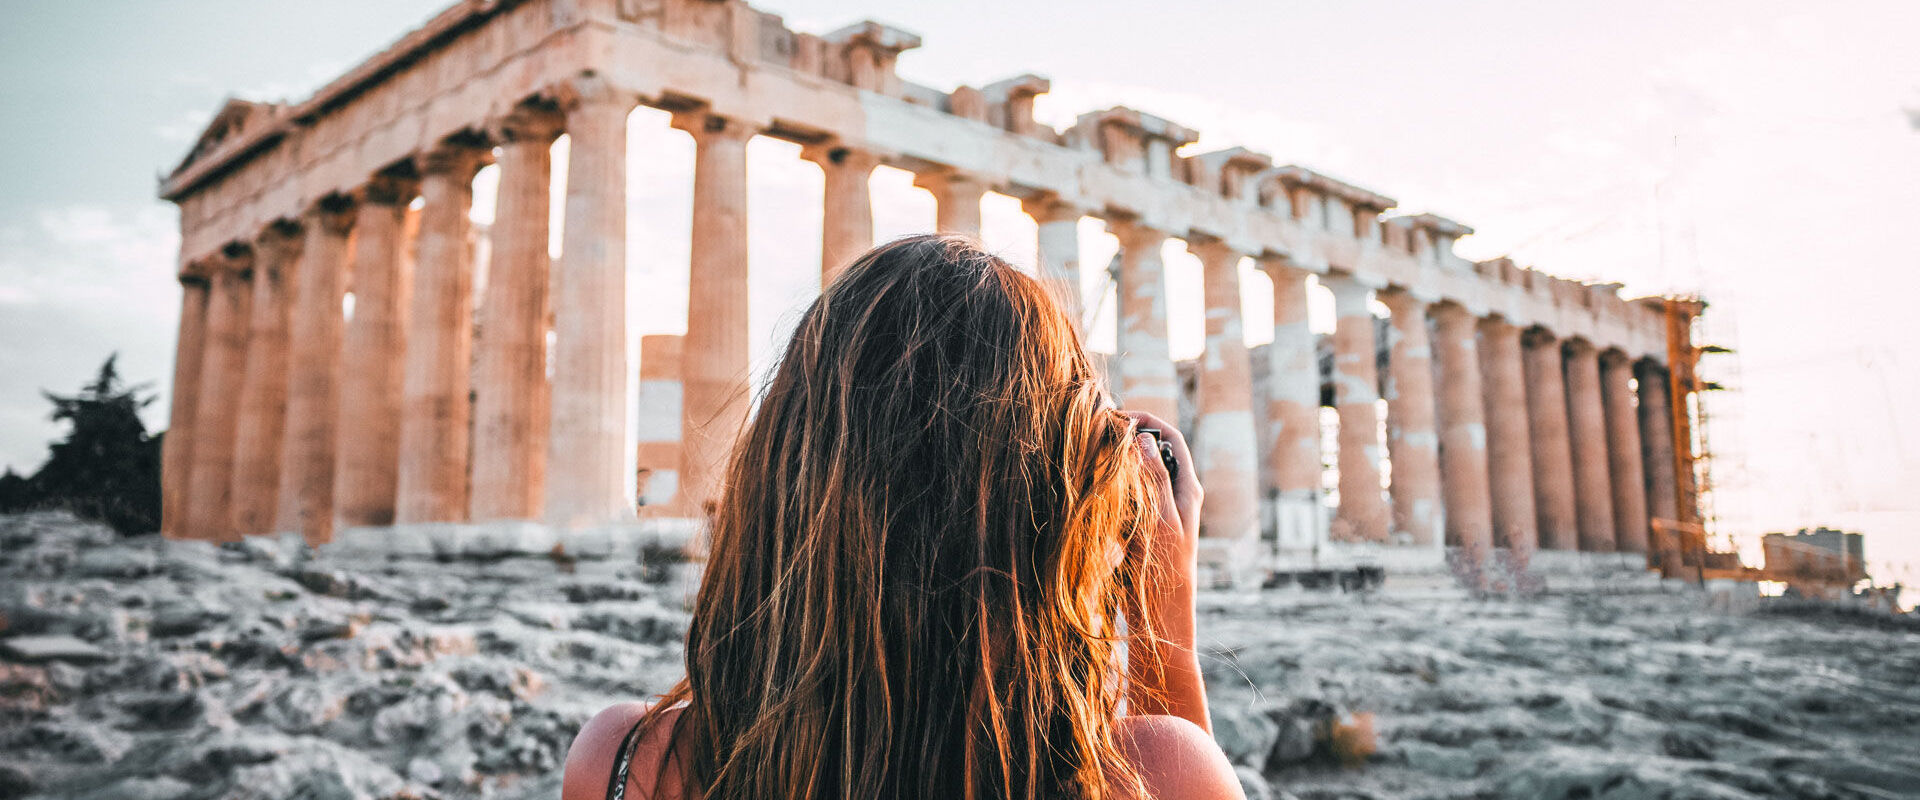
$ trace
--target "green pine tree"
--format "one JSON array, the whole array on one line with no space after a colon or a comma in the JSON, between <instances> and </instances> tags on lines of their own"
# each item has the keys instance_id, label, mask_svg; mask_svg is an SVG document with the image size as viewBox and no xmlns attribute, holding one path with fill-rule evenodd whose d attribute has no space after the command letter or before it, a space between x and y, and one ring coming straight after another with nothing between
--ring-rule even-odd
<instances>
[{"instance_id":1,"label":"green pine tree","mask_svg":"<svg viewBox=\"0 0 1920 800\"><path fill-rule=\"evenodd\" d=\"M49 458L34 475L22 481L16 476L0 477L0 511L27 508L66 508L82 518L103 521L123 534L149 533L158 529L160 506L160 436L149 436L138 413L155 399L151 394L141 397L150 384L124 386L116 368L117 353L105 361L95 379L71 397L41 392L55 406L50 419L68 424L67 437L50 444Z\"/></svg>"}]
</instances>

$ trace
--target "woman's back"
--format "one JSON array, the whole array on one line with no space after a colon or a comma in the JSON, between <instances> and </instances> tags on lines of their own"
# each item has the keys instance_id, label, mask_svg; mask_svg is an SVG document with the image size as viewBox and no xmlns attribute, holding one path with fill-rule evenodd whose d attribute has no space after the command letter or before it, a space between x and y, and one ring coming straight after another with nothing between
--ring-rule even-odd
<instances>
[{"instance_id":1,"label":"woman's back","mask_svg":"<svg viewBox=\"0 0 1920 800\"><path fill-rule=\"evenodd\" d=\"M686 646L687 677L653 711L616 706L587 725L568 763L568 797L601 797L635 723L634 788L648 795L657 776L670 796L681 782L708 798L945 796L995 798L1175 796L1154 775L1182 775L1190 786L1233 775L1205 735L1205 700L1191 646L1193 549L1200 493L1182 438L1164 421L1112 409L1069 318L1043 286L962 238L923 236L881 246L844 270L805 313L733 454L710 521L708 555ZM1146 428L1159 428L1179 466L1172 481ZM1121 707L1187 721L1123 718Z\"/></svg>"},{"instance_id":2,"label":"woman's back","mask_svg":"<svg viewBox=\"0 0 1920 800\"><path fill-rule=\"evenodd\" d=\"M666 710L656 717L659 723L641 726L650 705L625 702L602 711L581 730L568 754L562 800L622 800L626 799L692 800L683 784L681 769L665 758L669 750L672 728L680 716L680 710ZM1207 732L1183 718L1167 715L1122 717L1116 731L1123 752L1143 781L1146 798L1153 800L1231 800L1243 796L1232 767ZM1136 800L1140 795L1125 791L1115 796L1121 800Z\"/></svg>"}]
</instances>

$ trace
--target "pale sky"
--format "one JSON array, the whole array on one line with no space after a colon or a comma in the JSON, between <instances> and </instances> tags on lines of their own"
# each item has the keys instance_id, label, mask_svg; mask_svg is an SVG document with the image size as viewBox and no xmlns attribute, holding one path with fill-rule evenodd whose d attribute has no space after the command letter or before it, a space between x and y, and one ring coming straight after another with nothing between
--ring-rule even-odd
<instances>
[{"instance_id":1,"label":"pale sky","mask_svg":"<svg viewBox=\"0 0 1920 800\"><path fill-rule=\"evenodd\" d=\"M1920 4L1899 1L1831 3L1724 0L1571 4L1521 0L1153 3L1138 0L934 3L767 0L794 27L821 33L870 15L923 36L925 44L900 62L905 78L945 89L1034 71L1054 81L1039 114L1059 126L1081 111L1126 104L1201 130L1197 151L1241 144L1398 198L1405 212L1433 211L1477 228L1457 249L1470 259L1505 255L1557 275L1626 282L1628 295L1695 290L1709 299L1709 335L1738 354L1713 357L1711 375L1734 390L1707 398L1722 528L1750 542L1759 532L1823 524L1865 531L1877 576L1920 577L1920 354L1920 313L1920 134L1905 109L1920 109ZM116 349L126 375L168 391L177 311L177 215L153 196L155 177L178 161L224 96L297 100L445 6L445 0L331 0L322 6L240 1L9 0L0 16L0 312L0 464L31 472L55 431L38 390L73 391ZM678 330L683 324L692 144L645 110L633 118L631 260L635 330ZM764 358L792 308L816 288L819 172L778 141L756 140L750 151L754 342ZM876 223L882 238L930 226L933 202L897 172L876 175ZM1175 353L1196 353L1201 323L1196 262L1175 257L1168 272ZM1009 198L989 198L984 238L1016 260L1031 259L1031 225ZM1249 339L1266 340L1265 283L1249 279ZM1103 265L1112 245L1091 221L1082 227L1088 266ZM165 400L149 409L149 427L165 427Z\"/></svg>"}]
</instances>

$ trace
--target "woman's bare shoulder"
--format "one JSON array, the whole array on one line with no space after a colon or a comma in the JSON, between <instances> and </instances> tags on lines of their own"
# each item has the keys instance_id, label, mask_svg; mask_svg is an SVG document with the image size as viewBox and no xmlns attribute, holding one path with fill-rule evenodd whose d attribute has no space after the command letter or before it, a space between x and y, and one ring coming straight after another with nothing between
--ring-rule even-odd
<instances>
[{"instance_id":1,"label":"woman's bare shoulder","mask_svg":"<svg viewBox=\"0 0 1920 800\"><path fill-rule=\"evenodd\" d=\"M627 735L654 705L648 703L630 702L613 705L599 712L582 727L570 747L563 773L562 800L605 800L620 751ZM683 709L675 708L666 711L642 735L636 745L630 768L630 778L627 797L642 800L654 798L678 798L680 789L677 769L661 771L659 767L670 743L674 725ZM656 791L655 778L664 778L664 785Z\"/></svg>"},{"instance_id":2,"label":"woman's bare shoulder","mask_svg":"<svg viewBox=\"0 0 1920 800\"><path fill-rule=\"evenodd\" d=\"M1189 720L1172 715L1140 715L1120 718L1116 733L1121 750L1139 772L1152 800L1244 800L1243 791L1232 766L1210 734Z\"/></svg>"}]
</instances>

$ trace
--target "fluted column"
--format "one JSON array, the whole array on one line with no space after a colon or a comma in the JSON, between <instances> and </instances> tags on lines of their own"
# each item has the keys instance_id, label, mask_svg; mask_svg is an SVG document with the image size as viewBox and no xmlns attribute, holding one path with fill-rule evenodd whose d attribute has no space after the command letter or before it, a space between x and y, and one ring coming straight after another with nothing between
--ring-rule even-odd
<instances>
[{"instance_id":1,"label":"fluted column","mask_svg":"<svg viewBox=\"0 0 1920 800\"><path fill-rule=\"evenodd\" d=\"M722 490L726 462L747 418L749 392L747 209L746 147L755 130L739 121L709 114L691 114L676 119L675 125L693 133L696 142L692 243L688 322L683 355L683 445L678 494L684 510L703 515Z\"/></svg>"},{"instance_id":2,"label":"fluted column","mask_svg":"<svg viewBox=\"0 0 1920 800\"><path fill-rule=\"evenodd\" d=\"M210 283L205 276L183 274L179 280L182 292L180 317L176 345L176 364L171 387L170 422L163 441L162 492L162 533L169 537L193 536L189 515L195 427L202 370L207 343Z\"/></svg>"},{"instance_id":3,"label":"fluted column","mask_svg":"<svg viewBox=\"0 0 1920 800\"><path fill-rule=\"evenodd\" d=\"M1617 350L1608 350L1601 354L1599 362L1606 426L1610 485L1616 531L1615 538L1616 549L1624 552L1647 553L1649 525L1640 436L1634 403L1631 364L1625 354Z\"/></svg>"},{"instance_id":4,"label":"fluted column","mask_svg":"<svg viewBox=\"0 0 1920 800\"><path fill-rule=\"evenodd\" d=\"M220 257L211 262L204 359L201 368L193 430L191 484L186 512L189 526L178 534L188 538L228 541L238 538L232 523L232 479L239 406L237 399L244 381L247 331L250 313L251 249L243 245L229 245Z\"/></svg>"},{"instance_id":5,"label":"fluted column","mask_svg":"<svg viewBox=\"0 0 1920 800\"><path fill-rule=\"evenodd\" d=\"M977 178L949 170L917 174L914 184L931 192L936 199L936 231L944 233L957 233L978 238L981 228L981 201L987 188L985 183Z\"/></svg>"},{"instance_id":6,"label":"fluted column","mask_svg":"<svg viewBox=\"0 0 1920 800\"><path fill-rule=\"evenodd\" d=\"M802 154L823 169L824 185L821 270L823 288L845 267L873 246L873 219L870 183L872 172L879 163L878 157L869 151L835 144L807 148Z\"/></svg>"},{"instance_id":7,"label":"fluted column","mask_svg":"<svg viewBox=\"0 0 1920 800\"><path fill-rule=\"evenodd\" d=\"M1449 546L1462 548L1476 555L1490 553L1494 544L1486 424L1476 316L1455 303L1441 303L1433 308L1436 336L1435 354L1439 384L1438 399L1441 480L1446 506L1446 541Z\"/></svg>"},{"instance_id":8,"label":"fluted column","mask_svg":"<svg viewBox=\"0 0 1920 800\"><path fill-rule=\"evenodd\" d=\"M449 142L418 159L422 205L415 245L415 263L407 326L395 521L401 524L462 521L466 517L469 470L473 267L469 245L471 184L486 152L473 145Z\"/></svg>"},{"instance_id":9,"label":"fluted column","mask_svg":"<svg viewBox=\"0 0 1920 800\"><path fill-rule=\"evenodd\" d=\"M1398 288L1380 291L1379 297L1390 311L1388 376L1386 383L1388 456L1391 466L1392 540L1422 547L1439 542L1448 511L1442 499L1431 342L1428 328L1427 303Z\"/></svg>"},{"instance_id":10,"label":"fluted column","mask_svg":"<svg viewBox=\"0 0 1920 800\"><path fill-rule=\"evenodd\" d=\"M305 214L305 239L295 281L290 326L289 386L282 468L281 507L292 507L292 520L282 519L281 530L297 530L310 545L330 540L333 530L333 486L337 438L340 356L343 339L342 303L345 290L354 202L334 195L319 202Z\"/></svg>"},{"instance_id":11,"label":"fluted column","mask_svg":"<svg viewBox=\"0 0 1920 800\"><path fill-rule=\"evenodd\" d=\"M1332 538L1345 541L1386 542L1389 538L1390 517L1381 482L1381 459L1383 455L1379 437L1377 347L1373 317L1369 307L1370 287L1344 275L1327 275L1321 280L1335 295L1336 329L1333 338L1334 362L1334 402L1339 421L1338 458L1340 500L1330 532Z\"/></svg>"},{"instance_id":12,"label":"fluted column","mask_svg":"<svg viewBox=\"0 0 1920 800\"><path fill-rule=\"evenodd\" d=\"M1535 504L1540 546L1545 549L1573 550L1578 548L1578 528L1564 367L1559 341L1543 328L1532 328L1523 337L1529 425L1534 467Z\"/></svg>"},{"instance_id":13,"label":"fluted column","mask_svg":"<svg viewBox=\"0 0 1920 800\"><path fill-rule=\"evenodd\" d=\"M256 239L245 378L238 400L240 405L233 484L234 528L242 534L272 533L276 528L282 465L282 450L291 377L289 373L290 344L289 331L294 281L301 252L302 231L298 225L282 221L271 224Z\"/></svg>"},{"instance_id":14,"label":"fluted column","mask_svg":"<svg viewBox=\"0 0 1920 800\"><path fill-rule=\"evenodd\" d=\"M640 514L659 516L673 512L678 489L682 452L683 403L682 366L683 335L655 334L640 337L640 354L636 457L638 498L642 506Z\"/></svg>"},{"instance_id":15,"label":"fluted column","mask_svg":"<svg viewBox=\"0 0 1920 800\"><path fill-rule=\"evenodd\" d=\"M1074 322L1075 329L1085 336L1081 287L1078 223L1082 215L1081 209L1050 194L1044 194L1022 200L1023 209L1037 225L1037 276L1054 294Z\"/></svg>"},{"instance_id":16,"label":"fluted column","mask_svg":"<svg viewBox=\"0 0 1920 800\"><path fill-rule=\"evenodd\" d=\"M1321 386L1315 335L1310 327L1307 282L1310 272L1292 266L1285 258L1271 257L1260 260L1260 268L1270 276L1274 291L1273 340L1268 349L1268 440L1265 444L1269 467L1270 484L1266 489L1275 506L1277 544L1283 548L1306 548L1318 538L1321 521L1321 432L1319 419Z\"/></svg>"},{"instance_id":17,"label":"fluted column","mask_svg":"<svg viewBox=\"0 0 1920 800\"><path fill-rule=\"evenodd\" d=\"M634 501L626 490L628 402L627 386L626 243L627 119L638 99L592 79L579 79L562 92L570 149L561 256L553 266L552 300L554 332L549 449L545 512L548 521L579 528L631 519Z\"/></svg>"},{"instance_id":18,"label":"fluted column","mask_svg":"<svg viewBox=\"0 0 1920 800\"><path fill-rule=\"evenodd\" d=\"M1640 429L1647 496L1650 518L1673 522L1679 520L1676 445L1671 414L1670 380L1667 369L1650 359L1636 365L1639 397L1638 418ZM1653 544L1663 564L1678 566L1679 549L1677 541L1671 535L1657 537Z\"/></svg>"},{"instance_id":19,"label":"fluted column","mask_svg":"<svg viewBox=\"0 0 1920 800\"><path fill-rule=\"evenodd\" d=\"M335 518L341 526L389 525L395 522L405 358L406 321L411 292L411 273L405 259L407 208L418 191L417 182L408 176L387 174L374 177L362 190L355 223L352 274L355 299L354 315L346 327L341 355L339 410L335 480Z\"/></svg>"},{"instance_id":20,"label":"fluted column","mask_svg":"<svg viewBox=\"0 0 1920 800\"><path fill-rule=\"evenodd\" d=\"M1611 552L1615 550L1615 528L1607 442L1607 430L1596 349L1584 339L1574 339L1568 342L1565 353L1571 449L1573 463L1580 549L1593 552Z\"/></svg>"},{"instance_id":21,"label":"fluted column","mask_svg":"<svg viewBox=\"0 0 1920 800\"><path fill-rule=\"evenodd\" d=\"M1216 239L1190 244L1190 249L1200 258L1203 270L1205 319L1205 349L1200 361L1194 443L1197 473L1208 494L1200 516L1202 537L1251 542L1259 538L1258 455L1252 405L1251 365L1242 323L1239 266L1242 255Z\"/></svg>"},{"instance_id":22,"label":"fluted column","mask_svg":"<svg viewBox=\"0 0 1920 800\"><path fill-rule=\"evenodd\" d=\"M538 493L546 467L546 419L541 414L546 386L546 332L548 309L551 148L565 121L551 108L522 106L497 123L499 182L487 287L480 306L474 370L474 441L469 517L475 521L537 518L542 500Z\"/></svg>"},{"instance_id":23,"label":"fluted column","mask_svg":"<svg viewBox=\"0 0 1920 800\"><path fill-rule=\"evenodd\" d=\"M1519 554L1529 554L1539 546L1539 524L1536 513L1532 448L1529 426L1526 374L1523 361L1520 329L1500 317L1482 319L1483 404L1487 423L1487 454L1495 545ZM1515 561L1525 564L1525 556L1517 555Z\"/></svg>"},{"instance_id":24,"label":"fluted column","mask_svg":"<svg viewBox=\"0 0 1920 800\"><path fill-rule=\"evenodd\" d=\"M1117 290L1119 300L1116 362L1116 389L1125 408L1149 412L1173 424L1178 420L1178 380L1167 341L1167 314L1162 247L1167 237L1163 232L1130 222L1109 223L1109 228L1120 242L1120 271Z\"/></svg>"}]
</instances>

